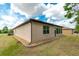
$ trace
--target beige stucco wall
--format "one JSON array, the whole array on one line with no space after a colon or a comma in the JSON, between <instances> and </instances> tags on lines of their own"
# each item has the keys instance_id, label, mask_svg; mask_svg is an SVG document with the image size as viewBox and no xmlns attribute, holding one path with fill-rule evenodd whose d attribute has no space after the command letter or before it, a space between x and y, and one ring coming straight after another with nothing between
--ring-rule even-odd
<instances>
[{"instance_id":1,"label":"beige stucco wall","mask_svg":"<svg viewBox=\"0 0 79 59\"><path fill-rule=\"evenodd\" d=\"M55 35L54 31L56 27L57 26L53 26L51 25L45 24L34 22L32 22L32 43L35 42L45 40L50 39L54 39ZM43 34L43 25L48 25L49 27L49 34Z\"/></svg>"},{"instance_id":2,"label":"beige stucco wall","mask_svg":"<svg viewBox=\"0 0 79 59\"><path fill-rule=\"evenodd\" d=\"M14 35L17 36L30 43L31 41L31 23L27 23L29 24L26 24L15 29L14 30Z\"/></svg>"},{"instance_id":3,"label":"beige stucco wall","mask_svg":"<svg viewBox=\"0 0 79 59\"><path fill-rule=\"evenodd\" d=\"M62 33L65 35L71 35L72 34L72 30L68 29L70 30L66 29L68 30L64 29L63 28Z\"/></svg>"},{"instance_id":4,"label":"beige stucco wall","mask_svg":"<svg viewBox=\"0 0 79 59\"><path fill-rule=\"evenodd\" d=\"M30 21L28 24L25 24L15 29L14 30L14 35L20 38L22 38L21 42L22 40L25 41L26 41L30 43L38 42L44 40L52 39L53 40L55 38L55 30L57 26L54 26L46 24L36 22L32 21L32 25ZM49 26L49 34L43 34L43 26L45 25ZM61 35L59 34L57 35L56 36L57 36Z\"/></svg>"}]
</instances>

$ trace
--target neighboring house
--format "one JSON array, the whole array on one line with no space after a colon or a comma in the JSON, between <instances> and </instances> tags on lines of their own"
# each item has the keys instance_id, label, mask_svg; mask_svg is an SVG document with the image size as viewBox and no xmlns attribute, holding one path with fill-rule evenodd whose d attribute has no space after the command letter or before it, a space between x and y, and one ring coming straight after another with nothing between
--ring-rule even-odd
<instances>
[{"instance_id":1,"label":"neighboring house","mask_svg":"<svg viewBox=\"0 0 79 59\"><path fill-rule=\"evenodd\" d=\"M29 19L29 20L21 24L13 29L14 33L14 35L21 38L22 39L21 42L24 41L25 43L25 41L29 43L29 44L37 42L40 42L44 40L51 40L58 36L62 34L62 27L57 25L52 24L45 22L33 19Z\"/></svg>"},{"instance_id":2,"label":"neighboring house","mask_svg":"<svg viewBox=\"0 0 79 59\"><path fill-rule=\"evenodd\" d=\"M62 30L62 34L66 35L70 35L75 33L74 32L75 29L63 27Z\"/></svg>"}]
</instances>

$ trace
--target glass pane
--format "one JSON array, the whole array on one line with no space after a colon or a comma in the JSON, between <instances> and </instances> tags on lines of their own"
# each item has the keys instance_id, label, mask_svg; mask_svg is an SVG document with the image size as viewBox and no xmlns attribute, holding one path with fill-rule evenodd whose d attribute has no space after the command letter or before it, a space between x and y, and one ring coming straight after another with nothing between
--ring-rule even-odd
<instances>
[{"instance_id":1,"label":"glass pane","mask_svg":"<svg viewBox=\"0 0 79 59\"><path fill-rule=\"evenodd\" d=\"M47 29L45 30L47 30L47 34L49 34L49 27L47 25Z\"/></svg>"},{"instance_id":2,"label":"glass pane","mask_svg":"<svg viewBox=\"0 0 79 59\"><path fill-rule=\"evenodd\" d=\"M43 26L43 34L48 34L49 32L49 27L47 26Z\"/></svg>"}]
</instances>

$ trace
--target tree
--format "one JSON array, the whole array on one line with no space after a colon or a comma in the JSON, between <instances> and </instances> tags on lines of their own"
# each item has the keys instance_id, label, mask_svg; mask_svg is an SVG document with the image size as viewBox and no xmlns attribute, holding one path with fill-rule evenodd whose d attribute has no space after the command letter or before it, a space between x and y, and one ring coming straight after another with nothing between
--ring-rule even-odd
<instances>
[{"instance_id":1,"label":"tree","mask_svg":"<svg viewBox=\"0 0 79 59\"><path fill-rule=\"evenodd\" d=\"M13 35L13 30L11 29L9 29L8 33L9 37L11 35Z\"/></svg>"},{"instance_id":2,"label":"tree","mask_svg":"<svg viewBox=\"0 0 79 59\"><path fill-rule=\"evenodd\" d=\"M0 30L0 35L2 32L2 30Z\"/></svg>"},{"instance_id":3,"label":"tree","mask_svg":"<svg viewBox=\"0 0 79 59\"><path fill-rule=\"evenodd\" d=\"M8 33L8 27L6 26L4 26L2 32L4 33Z\"/></svg>"},{"instance_id":4,"label":"tree","mask_svg":"<svg viewBox=\"0 0 79 59\"><path fill-rule=\"evenodd\" d=\"M74 22L78 23L76 24L76 28L75 28L79 33L79 3L66 3L64 7L64 9L66 12L65 17L69 19L73 17L75 17Z\"/></svg>"}]
</instances>

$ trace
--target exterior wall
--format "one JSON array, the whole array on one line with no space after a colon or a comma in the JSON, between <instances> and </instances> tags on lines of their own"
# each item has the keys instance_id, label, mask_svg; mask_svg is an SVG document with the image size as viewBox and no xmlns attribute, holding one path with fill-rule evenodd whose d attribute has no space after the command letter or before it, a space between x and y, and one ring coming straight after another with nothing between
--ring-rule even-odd
<instances>
[{"instance_id":1,"label":"exterior wall","mask_svg":"<svg viewBox=\"0 0 79 59\"><path fill-rule=\"evenodd\" d=\"M73 30L71 29L63 29L62 32L64 35L69 35L73 34Z\"/></svg>"},{"instance_id":2,"label":"exterior wall","mask_svg":"<svg viewBox=\"0 0 79 59\"><path fill-rule=\"evenodd\" d=\"M52 25L45 24L34 22L32 22L32 43L39 41L50 39L53 39L55 36L55 31L54 31L56 28L56 26L52 26ZM45 25L49 26L49 34L43 34L43 26Z\"/></svg>"},{"instance_id":3,"label":"exterior wall","mask_svg":"<svg viewBox=\"0 0 79 59\"><path fill-rule=\"evenodd\" d=\"M31 41L31 23L28 23L15 29L14 30L14 35L17 36L30 43Z\"/></svg>"},{"instance_id":4,"label":"exterior wall","mask_svg":"<svg viewBox=\"0 0 79 59\"><path fill-rule=\"evenodd\" d=\"M57 26L54 26L50 25L37 22L31 21L33 22L30 22L19 27L15 29L14 30L14 35L20 38L22 38L22 40L19 40L23 42L26 41L30 43L38 42L41 41L51 39L55 39L53 38L60 36L60 34L56 34L56 36L55 35L55 31ZM43 34L43 27L44 25L49 26L49 34Z\"/></svg>"}]
</instances>

